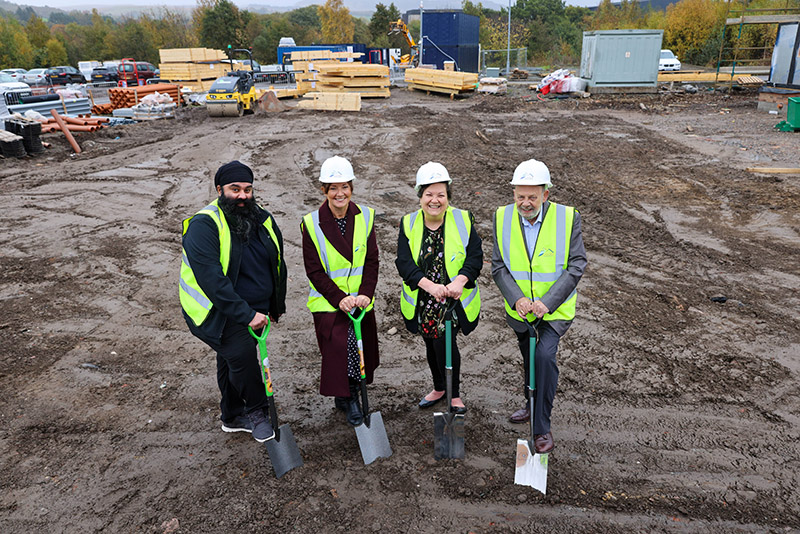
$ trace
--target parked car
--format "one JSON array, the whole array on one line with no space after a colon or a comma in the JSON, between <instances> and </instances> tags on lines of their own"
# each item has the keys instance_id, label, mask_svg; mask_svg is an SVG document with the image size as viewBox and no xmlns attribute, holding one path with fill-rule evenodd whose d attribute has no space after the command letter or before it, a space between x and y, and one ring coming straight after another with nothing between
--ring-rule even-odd
<instances>
[{"instance_id":1,"label":"parked car","mask_svg":"<svg viewBox=\"0 0 800 534\"><path fill-rule=\"evenodd\" d=\"M71 83L84 83L85 80L82 74L75 68L71 66L57 66L47 69L46 74L49 83L53 85L61 85Z\"/></svg>"},{"instance_id":2,"label":"parked car","mask_svg":"<svg viewBox=\"0 0 800 534\"><path fill-rule=\"evenodd\" d=\"M147 80L155 77L156 67L150 63L146 62L123 60L118 67L118 74L120 83L124 82L128 85L145 85Z\"/></svg>"},{"instance_id":3,"label":"parked car","mask_svg":"<svg viewBox=\"0 0 800 534\"><path fill-rule=\"evenodd\" d=\"M117 83L119 80L119 74L116 67L110 64L109 66L97 67L92 70L90 78L92 83L105 82L112 82Z\"/></svg>"},{"instance_id":4,"label":"parked car","mask_svg":"<svg viewBox=\"0 0 800 534\"><path fill-rule=\"evenodd\" d=\"M681 63L672 51L668 49L662 49L660 55L659 66L658 71L680 71L681 67Z\"/></svg>"},{"instance_id":5,"label":"parked car","mask_svg":"<svg viewBox=\"0 0 800 534\"><path fill-rule=\"evenodd\" d=\"M261 66L257 61L253 60L252 63L252 71L256 72L257 73L262 71ZM249 60L242 60L241 63L245 68L244 70L249 70L251 66L251 61Z\"/></svg>"},{"instance_id":6,"label":"parked car","mask_svg":"<svg viewBox=\"0 0 800 534\"><path fill-rule=\"evenodd\" d=\"M9 75L16 81L22 82L24 74L27 72L25 69L13 68L5 69L0 71Z\"/></svg>"},{"instance_id":7,"label":"parked car","mask_svg":"<svg viewBox=\"0 0 800 534\"><path fill-rule=\"evenodd\" d=\"M5 109L5 104L19 104L19 97L20 93L25 94L30 94L30 87L26 84L15 80L9 75L3 72L0 72L0 95L2 98L2 102L0 102L0 108Z\"/></svg>"},{"instance_id":8,"label":"parked car","mask_svg":"<svg viewBox=\"0 0 800 534\"><path fill-rule=\"evenodd\" d=\"M46 74L47 68L36 68L30 70L23 75L23 79L21 81L30 85L40 85L47 84L48 80Z\"/></svg>"}]
</instances>

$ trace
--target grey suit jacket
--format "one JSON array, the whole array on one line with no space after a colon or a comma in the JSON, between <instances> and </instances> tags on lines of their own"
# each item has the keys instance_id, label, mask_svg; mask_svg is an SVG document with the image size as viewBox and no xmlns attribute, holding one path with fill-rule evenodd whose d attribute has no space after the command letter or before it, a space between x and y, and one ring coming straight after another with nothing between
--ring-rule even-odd
<instances>
[{"instance_id":1,"label":"grey suit jacket","mask_svg":"<svg viewBox=\"0 0 800 534\"><path fill-rule=\"evenodd\" d=\"M574 217L570 243L567 267L545 295L540 298L550 311L554 311L568 298L578 285L587 264L586 253L582 237L580 213L576 209ZM508 270L502 259L497 238L494 238L492 261L492 275L505 300L514 308L514 304L520 298L525 296ZM549 321L550 326L561 336L567 331L572 321ZM513 319L506 313L507 323L516 331L522 333L526 332L526 328L523 322ZM548 201L543 204L543 217L546 216L551 203ZM496 216L493 221L493 235L496 236ZM520 216L517 224L522 224ZM526 237L523 231L523 239Z\"/></svg>"}]
</instances>

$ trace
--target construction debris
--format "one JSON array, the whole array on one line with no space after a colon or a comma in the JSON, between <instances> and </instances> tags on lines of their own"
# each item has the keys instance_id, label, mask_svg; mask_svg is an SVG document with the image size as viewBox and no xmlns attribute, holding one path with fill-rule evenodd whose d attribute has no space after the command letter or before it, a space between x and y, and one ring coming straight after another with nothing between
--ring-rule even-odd
<instances>
[{"instance_id":1,"label":"construction debris","mask_svg":"<svg viewBox=\"0 0 800 534\"><path fill-rule=\"evenodd\" d=\"M112 106L112 110L116 109L133 107L138 104L147 96L156 93L166 94L170 96L173 103L181 103L180 91L178 85L162 83L124 88L112 88L108 90L108 95Z\"/></svg>"},{"instance_id":2,"label":"construction debris","mask_svg":"<svg viewBox=\"0 0 800 534\"><path fill-rule=\"evenodd\" d=\"M405 80L409 88L429 92L438 92L449 94L451 99L456 95L462 95L469 92L473 92L478 85L478 75L474 73L455 72L440 70L420 68L406 69L405 76Z\"/></svg>"},{"instance_id":3,"label":"construction debris","mask_svg":"<svg viewBox=\"0 0 800 534\"><path fill-rule=\"evenodd\" d=\"M296 107L300 109L307 109L331 111L361 111L361 94L357 93L332 93L310 92L305 95L305 98L298 103Z\"/></svg>"},{"instance_id":4,"label":"construction debris","mask_svg":"<svg viewBox=\"0 0 800 534\"><path fill-rule=\"evenodd\" d=\"M519 69L520 68L514 68L514 69L510 74L510 79L528 79L529 74L527 71Z\"/></svg>"},{"instance_id":5,"label":"construction debris","mask_svg":"<svg viewBox=\"0 0 800 534\"><path fill-rule=\"evenodd\" d=\"M500 77L486 77L480 79L478 90L479 93L498 94L507 94L507 79Z\"/></svg>"}]
</instances>

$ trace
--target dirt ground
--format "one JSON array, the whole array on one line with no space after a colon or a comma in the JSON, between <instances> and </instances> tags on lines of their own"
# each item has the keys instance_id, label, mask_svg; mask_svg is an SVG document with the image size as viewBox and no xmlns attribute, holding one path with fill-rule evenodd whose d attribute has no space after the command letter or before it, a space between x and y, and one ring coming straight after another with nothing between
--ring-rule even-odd
<instances>
[{"instance_id":1,"label":"dirt ground","mask_svg":"<svg viewBox=\"0 0 800 534\"><path fill-rule=\"evenodd\" d=\"M291 112L211 120L202 108L185 109L176 120L118 127L78 137L85 152L75 157L61 136L48 136L54 146L39 158L0 162L2 245L0 344L0 524L6 533L145 532L366 532L729 533L800 532L800 176L748 173L746 166L798 167L800 135L771 130L779 118L756 110L756 93L633 96L544 101L518 87L509 96L476 96L456 101L393 88L391 99L366 101L360 113ZM258 199L273 213L284 234L289 275L288 312L268 336L278 410L297 438L305 464L276 481L265 447L246 435L220 431L214 354L187 331L177 301L181 222L212 198L212 172L234 158L254 167ZM552 199L581 209L589 266L579 288L578 316L559 347L560 379L552 421L555 441L546 495L513 483L516 439L527 435L527 426L509 424L506 417L521 405L521 360L490 273L492 213L512 200L508 182L517 163L532 156L549 164L553 177ZM322 202L315 182L322 160L336 153L352 159L358 177L353 200L375 207L382 266L376 305L383 362L370 389L372 408L383 413L394 455L364 466L354 432L318 389L319 356L306 303L307 283L301 261L299 221ZM398 305L400 282L394 266L398 220L418 206L412 186L417 166L430 160L444 162L454 179L453 205L473 211L484 246L482 322L474 333L461 339L467 456L462 462L433 460L433 416L415 405L431 384L421 339L404 331Z\"/></svg>"}]
</instances>

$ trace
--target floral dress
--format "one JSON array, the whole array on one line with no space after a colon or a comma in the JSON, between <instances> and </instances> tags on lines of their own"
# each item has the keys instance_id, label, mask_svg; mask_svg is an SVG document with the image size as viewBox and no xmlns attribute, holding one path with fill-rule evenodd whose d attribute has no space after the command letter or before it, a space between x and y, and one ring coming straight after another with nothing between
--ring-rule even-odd
<instances>
[{"instance_id":1,"label":"floral dress","mask_svg":"<svg viewBox=\"0 0 800 534\"><path fill-rule=\"evenodd\" d=\"M419 262L420 269L424 272L426 278L437 284L447 284L444 256L444 235L443 231L444 225L433 231L424 226ZM444 316L446 307L444 303L438 302L432 295L420 289L418 296L418 316L419 330L423 338L435 339L445 335L445 327ZM457 316L453 314L452 324L454 329L457 325Z\"/></svg>"}]
</instances>

